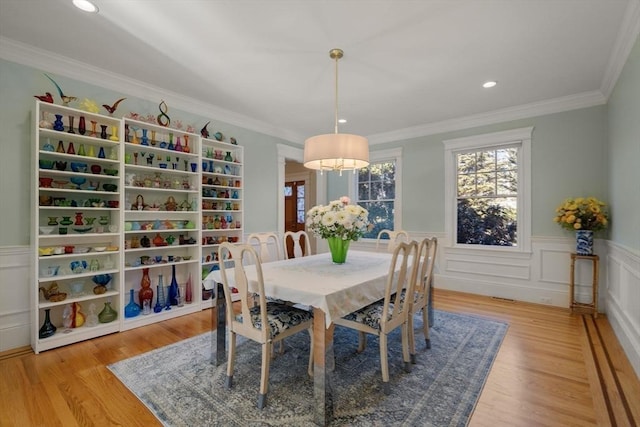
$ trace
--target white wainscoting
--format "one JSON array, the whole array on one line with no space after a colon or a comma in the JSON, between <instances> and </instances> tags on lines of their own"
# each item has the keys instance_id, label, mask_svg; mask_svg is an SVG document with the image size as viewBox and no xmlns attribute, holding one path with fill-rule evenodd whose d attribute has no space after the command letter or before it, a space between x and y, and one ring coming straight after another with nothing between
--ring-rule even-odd
<instances>
[{"instance_id":1,"label":"white wainscoting","mask_svg":"<svg viewBox=\"0 0 640 427\"><path fill-rule=\"evenodd\" d=\"M434 286L439 288L568 308L569 296L570 253L575 249L573 239L553 238L532 238L532 254L480 253L473 251L445 247L446 236L442 233L409 232L413 239L435 236L440 240L434 278ZM595 252L600 255L599 310L605 312L617 336L636 372L640 377L640 254L610 242L595 240ZM0 247L0 352L9 350L30 344L30 250L28 246L20 247ZM579 300L589 302L591 297L591 265L587 261L576 265L576 295ZM375 251L375 240L352 242L352 249ZM327 248L321 247L318 251L325 252Z\"/></svg>"},{"instance_id":2,"label":"white wainscoting","mask_svg":"<svg viewBox=\"0 0 640 427\"><path fill-rule=\"evenodd\" d=\"M606 286L601 288L606 299L606 308L608 319L613 329L637 375L640 377L640 253L632 251L624 247L608 241L607 268L607 275Z\"/></svg>"},{"instance_id":3,"label":"white wainscoting","mask_svg":"<svg viewBox=\"0 0 640 427\"><path fill-rule=\"evenodd\" d=\"M575 239L532 237L532 253L516 254L493 251L483 252L445 247L446 237L443 233L425 233L409 232L411 237L418 240L428 236L438 236L439 245L433 285L438 288L569 308L570 253L575 251ZM640 255L611 242L596 239L594 250L600 258L598 311L606 313L610 323L636 372L640 377ZM590 262L578 260L575 273L576 300L590 303L592 295L592 266ZM375 250L375 241L352 242L352 247L362 250Z\"/></svg>"},{"instance_id":4,"label":"white wainscoting","mask_svg":"<svg viewBox=\"0 0 640 427\"><path fill-rule=\"evenodd\" d=\"M569 307L570 253L575 250L575 240L567 238L534 238L532 240L532 253L515 253L500 251L481 251L470 249L443 247L439 250L438 271L434 278L436 287L447 289L534 303L564 307ZM590 303L592 295L592 263L578 261L575 270L576 300ZM607 249L606 242L596 239L594 250L600 257L599 291L603 289L606 277L606 266L604 262ZM600 311L606 311L605 295L600 291L598 305Z\"/></svg>"},{"instance_id":5,"label":"white wainscoting","mask_svg":"<svg viewBox=\"0 0 640 427\"><path fill-rule=\"evenodd\" d=\"M0 352L30 345L30 282L29 278L30 272L30 246L16 246L14 247L0 247Z\"/></svg>"}]
</instances>

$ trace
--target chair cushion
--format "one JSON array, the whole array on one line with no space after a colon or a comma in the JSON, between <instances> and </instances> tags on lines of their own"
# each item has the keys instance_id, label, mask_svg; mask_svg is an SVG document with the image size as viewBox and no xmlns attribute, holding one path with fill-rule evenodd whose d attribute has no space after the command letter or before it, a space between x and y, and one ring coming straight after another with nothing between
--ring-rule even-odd
<instances>
[{"instance_id":1,"label":"chair cushion","mask_svg":"<svg viewBox=\"0 0 640 427\"><path fill-rule=\"evenodd\" d=\"M406 289L403 289L400 295L400 302L403 303L405 302L406 296ZM420 297L420 293L416 292L414 292L414 302L418 300Z\"/></svg>"},{"instance_id":2,"label":"chair cushion","mask_svg":"<svg viewBox=\"0 0 640 427\"><path fill-rule=\"evenodd\" d=\"M294 327L310 320L313 318L312 313L308 311L299 309L289 305L272 302L267 302L267 318L270 328L270 337L273 338L288 329ZM252 323L255 328L262 329L260 311L260 306L255 306L250 309Z\"/></svg>"},{"instance_id":3,"label":"chair cushion","mask_svg":"<svg viewBox=\"0 0 640 427\"><path fill-rule=\"evenodd\" d=\"M361 309L351 313L343 317L344 319L364 324L372 328L379 330L382 317L383 316L384 300L380 300ZM387 320L389 320L393 311L393 304L389 304L389 311L387 314Z\"/></svg>"}]
</instances>

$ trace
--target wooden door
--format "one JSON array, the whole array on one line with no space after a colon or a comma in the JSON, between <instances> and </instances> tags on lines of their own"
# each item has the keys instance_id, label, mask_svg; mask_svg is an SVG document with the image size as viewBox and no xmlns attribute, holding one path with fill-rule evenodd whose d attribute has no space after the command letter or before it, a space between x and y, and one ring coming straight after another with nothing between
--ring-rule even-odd
<instances>
[{"instance_id":1,"label":"wooden door","mask_svg":"<svg viewBox=\"0 0 640 427\"><path fill-rule=\"evenodd\" d=\"M305 200L305 181L290 181L285 183L284 191L285 201L284 205L285 213L285 231L296 231L305 230L306 211ZM293 246L291 242L287 242L287 252L289 257L293 257ZM301 242L304 248L304 241Z\"/></svg>"}]
</instances>

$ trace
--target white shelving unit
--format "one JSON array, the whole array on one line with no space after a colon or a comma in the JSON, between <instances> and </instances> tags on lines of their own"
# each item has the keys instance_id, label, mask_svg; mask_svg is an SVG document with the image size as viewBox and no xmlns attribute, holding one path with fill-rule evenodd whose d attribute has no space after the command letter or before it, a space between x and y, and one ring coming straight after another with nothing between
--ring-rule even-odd
<instances>
[{"instance_id":1,"label":"white shelving unit","mask_svg":"<svg viewBox=\"0 0 640 427\"><path fill-rule=\"evenodd\" d=\"M243 240L244 210L243 195L244 177L243 162L244 156L243 147L225 142L202 138L202 278L211 271L219 268L218 251L219 244L224 241L239 242ZM202 302L203 308L213 306L215 298Z\"/></svg>"},{"instance_id":2,"label":"white shelving unit","mask_svg":"<svg viewBox=\"0 0 640 427\"><path fill-rule=\"evenodd\" d=\"M215 306L215 298L203 299L202 277L218 267L217 248L222 241L243 241L244 195L243 147L234 144L203 138L199 135L127 118L116 118L37 101L34 112L32 170L32 281L32 346L35 353L103 335L143 326ZM191 279L191 302L160 308L157 302L159 276L163 275L164 297L168 298L174 267L177 282L185 294L187 281ZM144 269L148 269L153 295L150 313L133 316L126 308L131 300L140 305L139 294ZM118 314L108 322L93 322L108 305ZM66 313L76 307L83 314L75 316L83 325L68 324ZM40 331L48 314L57 331L41 336ZM111 279L106 289L98 288L93 277L110 275Z\"/></svg>"},{"instance_id":3,"label":"white shelving unit","mask_svg":"<svg viewBox=\"0 0 640 427\"><path fill-rule=\"evenodd\" d=\"M200 195L201 187L200 136L177 130L124 118L125 134L122 154L124 161L124 193L123 243L124 251L121 268L124 273L124 280L120 303L123 308L122 330L138 327L201 310L200 273L201 252ZM159 278L162 274L165 298L170 297L167 287L171 284L173 266L175 268L177 282L182 288L191 277L192 289L192 301L164 308L156 312L152 309L157 305ZM150 313L126 318L126 306L130 303L132 289L134 302L140 304L138 295L144 268L148 268L154 295Z\"/></svg>"},{"instance_id":4,"label":"white shelving unit","mask_svg":"<svg viewBox=\"0 0 640 427\"><path fill-rule=\"evenodd\" d=\"M109 117L90 113L62 106L36 101L32 155L32 221L31 244L33 251L31 296L32 300L32 348L38 352L117 331L121 328L117 320L90 326L104 307L108 301L115 310L119 310L122 280L119 267L121 259L119 226L121 222L121 165L118 159L122 121ZM96 286L92 279L97 275L112 275L104 293L93 293ZM45 320L47 312L57 329L53 335L42 337L39 331ZM74 306L83 314L76 314L76 324L65 327L64 313ZM56 288L59 294L47 300L45 293Z\"/></svg>"}]
</instances>

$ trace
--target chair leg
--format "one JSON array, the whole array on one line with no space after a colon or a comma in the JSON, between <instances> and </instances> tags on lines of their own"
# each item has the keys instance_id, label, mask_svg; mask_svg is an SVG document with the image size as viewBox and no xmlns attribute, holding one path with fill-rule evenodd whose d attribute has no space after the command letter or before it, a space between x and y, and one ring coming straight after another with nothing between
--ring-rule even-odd
<instances>
[{"instance_id":1,"label":"chair leg","mask_svg":"<svg viewBox=\"0 0 640 427\"><path fill-rule=\"evenodd\" d=\"M388 366L387 343L387 335L383 333L379 334L380 350L380 363L382 374L383 387L383 391L385 395L390 395L389 375Z\"/></svg>"},{"instance_id":2,"label":"chair leg","mask_svg":"<svg viewBox=\"0 0 640 427\"><path fill-rule=\"evenodd\" d=\"M228 362L227 365L227 376L225 382L225 387L229 389L233 384L233 377L235 358L235 352L236 336L235 332L231 331L230 330L229 337Z\"/></svg>"},{"instance_id":3,"label":"chair leg","mask_svg":"<svg viewBox=\"0 0 640 427\"><path fill-rule=\"evenodd\" d=\"M423 331L425 339L426 348L429 349L431 348L430 337L430 326L428 312L428 306L425 306L422 311L423 319Z\"/></svg>"},{"instance_id":4,"label":"chair leg","mask_svg":"<svg viewBox=\"0 0 640 427\"><path fill-rule=\"evenodd\" d=\"M274 359L280 355L284 355L284 340L280 340L277 344L272 346L272 359Z\"/></svg>"},{"instance_id":5,"label":"chair leg","mask_svg":"<svg viewBox=\"0 0 640 427\"><path fill-rule=\"evenodd\" d=\"M313 330L311 327L308 331L310 336L310 351L308 367L308 375L313 378L314 372L314 345L313 334Z\"/></svg>"},{"instance_id":6,"label":"chair leg","mask_svg":"<svg viewBox=\"0 0 640 427\"><path fill-rule=\"evenodd\" d=\"M261 375L260 390L257 405L258 409L262 409L266 406L267 400L268 382L271 356L272 348L271 342L267 342L262 345L262 360Z\"/></svg>"},{"instance_id":7,"label":"chair leg","mask_svg":"<svg viewBox=\"0 0 640 427\"><path fill-rule=\"evenodd\" d=\"M409 311L408 322L409 344L409 351L412 365L416 363L415 337L414 327L413 320L413 313Z\"/></svg>"},{"instance_id":8,"label":"chair leg","mask_svg":"<svg viewBox=\"0 0 640 427\"><path fill-rule=\"evenodd\" d=\"M403 354L404 368L405 372L411 372L410 352L409 349L409 332L408 323L404 323L401 327L402 342Z\"/></svg>"},{"instance_id":9,"label":"chair leg","mask_svg":"<svg viewBox=\"0 0 640 427\"><path fill-rule=\"evenodd\" d=\"M366 333L361 331L359 331L359 344L357 352L360 353L364 351L366 347Z\"/></svg>"}]
</instances>

